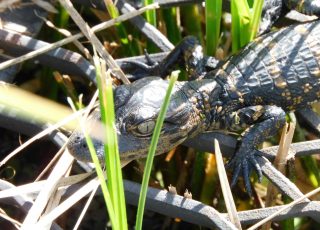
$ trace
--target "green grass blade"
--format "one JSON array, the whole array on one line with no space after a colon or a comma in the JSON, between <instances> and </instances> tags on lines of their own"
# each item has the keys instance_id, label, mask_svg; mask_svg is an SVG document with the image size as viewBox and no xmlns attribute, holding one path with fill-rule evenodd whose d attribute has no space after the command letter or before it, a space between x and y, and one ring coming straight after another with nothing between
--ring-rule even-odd
<instances>
[{"instance_id":1,"label":"green grass blade","mask_svg":"<svg viewBox=\"0 0 320 230\"><path fill-rule=\"evenodd\" d=\"M257 33L260 21L262 11L263 3L265 1L254 1L252 11L250 11L249 5L246 0L232 0L231 3L232 25L232 52L234 53L238 51L242 47L248 44L252 40L254 39Z\"/></svg>"},{"instance_id":2,"label":"green grass blade","mask_svg":"<svg viewBox=\"0 0 320 230\"><path fill-rule=\"evenodd\" d=\"M107 207L108 213L110 220L113 229L118 229L115 213L110 194L108 190L104 175L98 158L92 141L90 137L87 132L83 130L84 135L86 139L87 145L93 161L100 183L103 196Z\"/></svg>"},{"instance_id":3,"label":"green grass blade","mask_svg":"<svg viewBox=\"0 0 320 230\"><path fill-rule=\"evenodd\" d=\"M258 1L254 1L253 6L253 12L252 17L250 23L251 34L250 35L250 41L254 39L255 38L259 28L260 19L261 19L262 10L264 2L264 0L260 0Z\"/></svg>"},{"instance_id":4,"label":"green grass blade","mask_svg":"<svg viewBox=\"0 0 320 230\"><path fill-rule=\"evenodd\" d=\"M132 45L128 38L128 34L126 29L122 23L117 23L116 25L117 33L120 38L120 40L126 51L130 51L128 52L132 55L136 54L135 50L132 47ZM114 4L112 0L104 0L107 10L112 19L119 17L119 13L118 10Z\"/></svg>"},{"instance_id":5,"label":"green grass blade","mask_svg":"<svg viewBox=\"0 0 320 230\"><path fill-rule=\"evenodd\" d=\"M320 181L320 174L318 166L316 161L313 156L304 156L306 157L301 157L300 160L305 171L309 179L309 180L313 187L319 187Z\"/></svg>"},{"instance_id":6,"label":"green grass blade","mask_svg":"<svg viewBox=\"0 0 320 230\"><path fill-rule=\"evenodd\" d=\"M107 207L108 213L113 229L119 229L119 222L116 215L113 202L106 183L104 174L102 169L98 158L92 140L89 135L86 131L84 127L82 127L82 130L86 140L88 148L96 170L101 187L104 199ZM101 78L101 69L99 60L98 60L95 55L94 59L96 68L96 73L97 79Z\"/></svg>"},{"instance_id":7,"label":"green grass blade","mask_svg":"<svg viewBox=\"0 0 320 230\"><path fill-rule=\"evenodd\" d=\"M152 25L156 27L156 11L154 10L150 10L145 13L147 22L148 22ZM144 6L146 6L154 3L154 1L152 0L144 0Z\"/></svg>"},{"instance_id":8,"label":"green grass blade","mask_svg":"<svg viewBox=\"0 0 320 230\"><path fill-rule=\"evenodd\" d=\"M112 138L110 143L112 143L111 146L109 144L109 155L112 151L113 155L113 159L115 163L115 171L116 181L115 179L116 185L116 193L117 199L116 199L118 203L116 207L118 207L119 215L120 229L128 229L127 222L126 210L124 190L123 183L121 166L120 157L118 146L117 135L115 127L116 127L115 115L114 106L114 102L112 86L112 81L111 76L109 72L107 72L106 81L106 90L103 92L106 92L107 105L106 110L106 118L107 136L111 136Z\"/></svg>"},{"instance_id":9,"label":"green grass blade","mask_svg":"<svg viewBox=\"0 0 320 230\"><path fill-rule=\"evenodd\" d=\"M201 11L197 5L185 5L187 6L180 7L181 11L180 16L181 14L181 20L187 22L186 24L185 22L184 29L185 33L191 35L195 36L199 39L201 39L203 38L202 27L202 20L201 22L202 15ZM203 43L203 40L201 40L201 43Z\"/></svg>"},{"instance_id":10,"label":"green grass blade","mask_svg":"<svg viewBox=\"0 0 320 230\"><path fill-rule=\"evenodd\" d=\"M101 60L95 56L94 58L94 62L96 67L97 72L100 71L97 74L97 81L99 92L99 96L101 115L101 119L102 123L106 126L105 145L105 158L106 168L108 179L107 185L110 192L111 198L114 203L115 198L115 194L113 191L115 190L115 186L112 179L113 177L112 176L115 169L114 167L114 163L113 154L108 153L112 151L111 147L113 143L112 136L107 134L107 126L106 122L107 118L106 110L107 106L107 102L105 90L106 90L106 82L102 80L102 75L101 66L100 62Z\"/></svg>"},{"instance_id":11,"label":"green grass blade","mask_svg":"<svg viewBox=\"0 0 320 230\"><path fill-rule=\"evenodd\" d=\"M172 8L164 9L162 11L162 16L165 22L167 34L168 39L174 44L177 44L180 40L181 42L181 34L179 28L177 24L177 8L173 7Z\"/></svg>"},{"instance_id":12,"label":"green grass blade","mask_svg":"<svg viewBox=\"0 0 320 230\"><path fill-rule=\"evenodd\" d=\"M232 22L231 26L232 42L232 53L233 53L237 52L240 48L241 47L240 44L240 19L239 14L236 7L235 0L231 0L231 8Z\"/></svg>"},{"instance_id":13,"label":"green grass blade","mask_svg":"<svg viewBox=\"0 0 320 230\"><path fill-rule=\"evenodd\" d=\"M112 80L110 75L107 71L106 82L106 89L102 92L106 92L106 105L105 109L106 117L106 121L107 141L112 144L106 146L108 150L105 154L109 154L113 156L110 160L110 163L114 162L114 167L111 168L115 171L113 173L115 176L115 181L114 185L116 189L114 189L115 194L113 194L115 199L114 206L117 207L120 226L119 230L120 229L128 229L127 222L125 200L123 184L121 167L119 150L118 149L118 144L116 131L115 126L115 120L114 103L112 85Z\"/></svg>"},{"instance_id":14,"label":"green grass blade","mask_svg":"<svg viewBox=\"0 0 320 230\"><path fill-rule=\"evenodd\" d=\"M146 12L145 13L146 21L155 27L157 27L157 23L156 12L155 10L150 10ZM156 45L151 41L148 38L147 42L147 46L146 47L149 53L152 53L157 51L158 49ZM144 6L146 6L154 3L154 1L152 0L143 0Z\"/></svg>"},{"instance_id":15,"label":"green grass blade","mask_svg":"<svg viewBox=\"0 0 320 230\"><path fill-rule=\"evenodd\" d=\"M119 16L119 13L117 9L112 0L104 0L104 2L108 12L112 18L115 18Z\"/></svg>"},{"instance_id":16,"label":"green grass blade","mask_svg":"<svg viewBox=\"0 0 320 230\"><path fill-rule=\"evenodd\" d=\"M232 0L231 3L232 27L231 25L232 39L232 51L233 53L237 52L240 48L247 44L250 40L250 28L249 30L250 22L250 10L248 4L246 0Z\"/></svg>"},{"instance_id":17,"label":"green grass blade","mask_svg":"<svg viewBox=\"0 0 320 230\"><path fill-rule=\"evenodd\" d=\"M206 54L214 56L217 48L218 46L220 34L220 29L222 10L222 0L206 0L206 9L205 7L206 15Z\"/></svg>"},{"instance_id":18,"label":"green grass blade","mask_svg":"<svg viewBox=\"0 0 320 230\"><path fill-rule=\"evenodd\" d=\"M105 153L105 159L107 175L108 179L107 184L109 190L112 203L114 207L118 208L114 210L115 212L115 222L119 227L115 229L128 229L127 222L126 210L121 168L120 159L117 140L117 136L115 128L115 117L113 96L112 83L111 77L105 69L105 64L102 60L101 65L101 71L99 77L97 77L97 81L99 90L99 94L101 115L101 122L105 125L106 129L105 143L104 147ZM96 57L94 58L96 66L98 61Z\"/></svg>"},{"instance_id":19,"label":"green grass blade","mask_svg":"<svg viewBox=\"0 0 320 230\"><path fill-rule=\"evenodd\" d=\"M137 215L136 224L136 228L137 230L141 230L142 228L142 224L143 216L148 185L149 180L153 162L153 160L155 153L159 137L160 137L161 130L165 117L166 112L169 105L169 102L171 97L171 93L175 83L178 77L179 71L174 71L171 75L168 88L162 105L159 113L159 117L157 119L153 135L152 136L150 147L149 149L144 172L143 177L139 199Z\"/></svg>"}]
</instances>

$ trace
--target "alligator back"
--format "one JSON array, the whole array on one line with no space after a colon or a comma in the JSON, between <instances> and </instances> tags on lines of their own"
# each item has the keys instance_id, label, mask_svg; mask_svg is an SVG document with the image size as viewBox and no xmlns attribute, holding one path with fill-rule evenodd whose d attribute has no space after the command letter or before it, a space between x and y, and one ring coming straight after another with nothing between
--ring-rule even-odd
<instances>
[{"instance_id":1,"label":"alligator back","mask_svg":"<svg viewBox=\"0 0 320 230\"><path fill-rule=\"evenodd\" d=\"M236 101L244 106L251 105L276 105L288 111L298 109L306 106L314 102L320 98L320 20L314 22L292 26L270 33L258 38L250 44L239 53L230 58L216 73L208 73L206 77L214 77L224 87L225 91L222 101Z\"/></svg>"}]
</instances>

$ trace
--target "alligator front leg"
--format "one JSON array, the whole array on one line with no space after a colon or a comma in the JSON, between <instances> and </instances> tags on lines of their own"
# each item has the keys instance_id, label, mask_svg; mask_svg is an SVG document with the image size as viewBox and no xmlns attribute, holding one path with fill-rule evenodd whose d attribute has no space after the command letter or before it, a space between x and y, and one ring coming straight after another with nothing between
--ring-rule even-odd
<instances>
[{"instance_id":1,"label":"alligator front leg","mask_svg":"<svg viewBox=\"0 0 320 230\"><path fill-rule=\"evenodd\" d=\"M320 16L320 1L318 0L284 0L284 2L288 8L289 9L295 10L301 13L309 15L313 15Z\"/></svg>"},{"instance_id":2,"label":"alligator front leg","mask_svg":"<svg viewBox=\"0 0 320 230\"><path fill-rule=\"evenodd\" d=\"M163 74L168 75L178 63L178 65L183 68L185 68L188 74L188 78L192 80L197 79L204 74L205 62L203 51L203 49L198 39L192 36L187 36L177 45L159 65L160 70L164 71Z\"/></svg>"},{"instance_id":3,"label":"alligator front leg","mask_svg":"<svg viewBox=\"0 0 320 230\"><path fill-rule=\"evenodd\" d=\"M231 184L233 186L236 182L240 174L242 174L247 192L251 195L252 193L249 176L253 168L258 175L260 181L262 176L262 172L260 167L256 159L257 157L261 156L261 152L257 148L260 144L268 138L274 136L278 131L285 123L285 112L280 108L276 106L250 106L237 111L237 115L239 124L246 124L251 126L244 131L241 144L231 160L227 164L227 168L233 168L233 176Z\"/></svg>"},{"instance_id":4,"label":"alligator front leg","mask_svg":"<svg viewBox=\"0 0 320 230\"><path fill-rule=\"evenodd\" d=\"M192 36L187 36L159 63L154 63L147 53L145 55L148 61L148 65L140 62L131 62L151 75L155 75L159 76L163 78L165 77L178 67L186 70L188 75L189 80L193 80L200 79L205 75L207 69L211 70L217 67L219 61L214 58L215 57L204 56L202 47L198 39Z\"/></svg>"}]
</instances>

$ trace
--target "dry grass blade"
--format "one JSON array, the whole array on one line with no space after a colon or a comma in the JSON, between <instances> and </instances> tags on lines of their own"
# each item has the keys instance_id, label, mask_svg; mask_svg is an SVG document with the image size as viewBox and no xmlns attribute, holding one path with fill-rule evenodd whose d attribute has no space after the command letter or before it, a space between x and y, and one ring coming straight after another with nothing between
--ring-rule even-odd
<instances>
[{"instance_id":1,"label":"dry grass blade","mask_svg":"<svg viewBox=\"0 0 320 230\"><path fill-rule=\"evenodd\" d=\"M13 116L27 120L31 123L33 122L38 123L54 123L65 118L66 117L71 114L72 111L67 107L63 105L53 101L21 89L13 85L0 82L0 95L1 113L13 117ZM75 122L72 128L72 123L69 129L75 128Z\"/></svg>"},{"instance_id":2,"label":"dry grass blade","mask_svg":"<svg viewBox=\"0 0 320 230\"><path fill-rule=\"evenodd\" d=\"M287 122L284 128L283 128L279 145L279 148L276 157L274 161L274 165L280 172L284 172L288 154L289 153L289 149L292 142L293 137L296 125L295 122L290 122L288 125Z\"/></svg>"},{"instance_id":3,"label":"dry grass blade","mask_svg":"<svg viewBox=\"0 0 320 230\"><path fill-rule=\"evenodd\" d=\"M25 142L5 157L0 163L0 167L22 150L35 141L47 135L61 127L66 127L71 130L75 129L77 127L75 123L70 124L73 120L90 109L90 108L79 111L72 113L70 109L66 107L61 105L32 94L15 87L13 87L7 84L0 84L0 102L4 108L1 112L9 114L9 116L19 116L25 119L31 119L38 123L45 122L45 121L55 123L53 122L58 122L52 126L48 124L48 128L42 131ZM66 137L60 136L63 138L67 141ZM36 121L35 117L40 118ZM34 113L39 110L39 113ZM14 105L12 99L14 98ZM37 110L33 109L37 107Z\"/></svg>"},{"instance_id":4,"label":"dry grass blade","mask_svg":"<svg viewBox=\"0 0 320 230\"><path fill-rule=\"evenodd\" d=\"M49 224L71 207L81 199L91 192L97 189L97 188L100 184L97 178L95 178L91 180L86 184L65 200L58 206L52 211L45 216L40 219L38 223L34 225L35 229L43 229L43 226L47 226Z\"/></svg>"},{"instance_id":5,"label":"dry grass blade","mask_svg":"<svg viewBox=\"0 0 320 230\"><path fill-rule=\"evenodd\" d=\"M46 181L44 179L43 181L39 181L30 183L0 191L0 199L11 197L19 196L32 193L38 193L45 185ZM58 188L66 186L69 186L80 182L92 175L92 172L88 173L85 173L72 176L66 177L61 178L58 182L57 185Z\"/></svg>"},{"instance_id":6,"label":"dry grass blade","mask_svg":"<svg viewBox=\"0 0 320 230\"><path fill-rule=\"evenodd\" d=\"M77 221L73 229L75 230L79 228L81 222L91 203L99 186L96 186L92 191L85 205L82 210L82 212L81 212Z\"/></svg>"},{"instance_id":7,"label":"dry grass blade","mask_svg":"<svg viewBox=\"0 0 320 230\"><path fill-rule=\"evenodd\" d=\"M130 82L117 64L112 57L107 51L99 40L97 36L95 35L87 24L81 16L73 6L73 4L68 0L59 0L60 4L62 5L72 18L73 20L78 26L82 32L96 49L101 56L102 57L103 57L106 62L108 66L116 76L118 76L125 84L129 84Z\"/></svg>"},{"instance_id":8,"label":"dry grass blade","mask_svg":"<svg viewBox=\"0 0 320 230\"><path fill-rule=\"evenodd\" d=\"M40 7L51 13L58 13L58 11L53 5L46 1L40 0L33 0L31 1Z\"/></svg>"},{"instance_id":9,"label":"dry grass blade","mask_svg":"<svg viewBox=\"0 0 320 230\"><path fill-rule=\"evenodd\" d=\"M47 203L47 205L44 212L43 212L42 216L44 216L46 215L56 208L59 204L61 200L62 196L64 192L64 191L60 189L59 191L58 187L58 181L56 188L56 190L52 194L49 199ZM71 171L71 165L67 170L65 174L65 176L69 176ZM48 222L47 228L50 228L52 224L53 220L49 223Z\"/></svg>"},{"instance_id":10,"label":"dry grass blade","mask_svg":"<svg viewBox=\"0 0 320 230\"><path fill-rule=\"evenodd\" d=\"M248 230L253 230L257 229L257 228L271 220L279 214L286 210L303 201L307 198L308 198L320 192L320 187L316 188L318 189L315 189L308 193L298 199L295 200L288 205L282 208L276 212L275 212L267 218L259 222L247 229Z\"/></svg>"},{"instance_id":11,"label":"dry grass blade","mask_svg":"<svg viewBox=\"0 0 320 230\"><path fill-rule=\"evenodd\" d=\"M12 7L15 5L21 3L21 0L4 0L0 2L0 12L2 12L8 9L14 8Z\"/></svg>"},{"instance_id":12,"label":"dry grass blade","mask_svg":"<svg viewBox=\"0 0 320 230\"><path fill-rule=\"evenodd\" d=\"M18 221L14 219L9 216L1 209L0 210L0 218L2 218L12 223L15 227L15 228L19 229L21 227L21 223Z\"/></svg>"},{"instance_id":13,"label":"dry grass blade","mask_svg":"<svg viewBox=\"0 0 320 230\"><path fill-rule=\"evenodd\" d=\"M72 36L71 32L65 29L59 28L55 26L52 22L43 17L39 16L37 17L39 17L44 21L47 26L55 30L66 37L68 37ZM92 56L90 54L89 50L82 45L82 43L77 40L74 40L73 43L85 56L87 58L91 60L92 60Z\"/></svg>"},{"instance_id":14,"label":"dry grass blade","mask_svg":"<svg viewBox=\"0 0 320 230\"><path fill-rule=\"evenodd\" d=\"M31 225L32 226L37 223L38 219L39 219L41 214L46 206L51 196L55 191L57 189L57 185L59 181L66 173L69 169L74 159L68 152L69 151L65 151L61 158L59 160L49 176L43 188L40 192L33 205L29 211L23 223L22 229L31 229Z\"/></svg>"},{"instance_id":15,"label":"dry grass blade","mask_svg":"<svg viewBox=\"0 0 320 230\"><path fill-rule=\"evenodd\" d=\"M296 124L293 122L288 123L290 124L286 123L282 130L281 139L280 138L279 148L276 157L274 161L274 167L280 171L282 173L284 173L290 146L290 145L292 141L295 129ZM266 198L265 207L270 207L274 204L276 195L277 195L277 190L275 186L271 183L269 183L267 189L267 194ZM269 222L261 228L264 230L270 229L271 225Z\"/></svg>"},{"instance_id":16,"label":"dry grass blade","mask_svg":"<svg viewBox=\"0 0 320 230\"><path fill-rule=\"evenodd\" d=\"M215 139L214 141L215 153L217 164L219 178L223 194L230 220L237 228L238 229L242 229L240 221L237 212L235 203L232 194L228 180L223 161L218 140Z\"/></svg>"},{"instance_id":17,"label":"dry grass blade","mask_svg":"<svg viewBox=\"0 0 320 230\"><path fill-rule=\"evenodd\" d=\"M77 34L61 40L52 44L28 53L26 54L10 60L0 63L0 70L2 70L11 66L17 64L35 57L42 54L59 47L62 46L79 39L79 38L83 37L83 33L79 33ZM157 8L160 6L156 3L142 8L138 10L127 13L122 15L117 18L101 23L93 27L92 28L92 33L94 33L105 29L115 25L116 24L127 20L143 13L148 10Z\"/></svg>"},{"instance_id":18,"label":"dry grass blade","mask_svg":"<svg viewBox=\"0 0 320 230\"><path fill-rule=\"evenodd\" d=\"M42 171L37 177L35 180L35 181L39 181L53 166L54 164L60 157L63 153L67 145L67 141L59 150L46 166Z\"/></svg>"},{"instance_id":19,"label":"dry grass blade","mask_svg":"<svg viewBox=\"0 0 320 230\"><path fill-rule=\"evenodd\" d=\"M57 123L42 131L25 142L9 154L0 162L0 167L7 163L10 159L29 145L33 143L35 141L49 134L53 131L61 127L69 122L73 120L80 115L83 111L80 111L80 112L72 114L68 117L60 122ZM67 139L66 140L67 142Z\"/></svg>"},{"instance_id":20,"label":"dry grass blade","mask_svg":"<svg viewBox=\"0 0 320 230\"><path fill-rule=\"evenodd\" d=\"M23 185L7 189L0 191L0 199L11 197L19 196L27 194L36 193L38 193L43 187L45 183L44 181L38 181L40 182L35 182L28 184Z\"/></svg>"},{"instance_id":21,"label":"dry grass blade","mask_svg":"<svg viewBox=\"0 0 320 230\"><path fill-rule=\"evenodd\" d=\"M64 192L61 190L56 190L52 195L47 203L47 205L44 212L43 212L42 216L45 216L56 208L59 204L61 200L61 198ZM52 224L53 224L54 220L53 218L53 220L49 222L46 226L46 229L50 229Z\"/></svg>"}]
</instances>

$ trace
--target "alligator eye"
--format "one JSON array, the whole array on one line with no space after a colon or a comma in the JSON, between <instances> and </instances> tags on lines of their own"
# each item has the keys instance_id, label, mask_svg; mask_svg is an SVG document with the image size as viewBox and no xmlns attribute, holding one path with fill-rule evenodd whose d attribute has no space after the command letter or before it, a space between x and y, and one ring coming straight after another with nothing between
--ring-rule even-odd
<instances>
[{"instance_id":1,"label":"alligator eye","mask_svg":"<svg viewBox=\"0 0 320 230\"><path fill-rule=\"evenodd\" d=\"M136 134L142 136L150 136L153 132L155 125L155 121L153 120L148 120L144 122L143 122L138 125L137 124L136 130Z\"/></svg>"}]
</instances>

